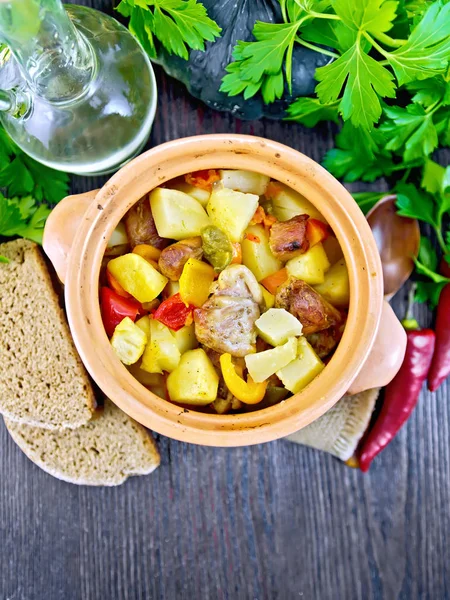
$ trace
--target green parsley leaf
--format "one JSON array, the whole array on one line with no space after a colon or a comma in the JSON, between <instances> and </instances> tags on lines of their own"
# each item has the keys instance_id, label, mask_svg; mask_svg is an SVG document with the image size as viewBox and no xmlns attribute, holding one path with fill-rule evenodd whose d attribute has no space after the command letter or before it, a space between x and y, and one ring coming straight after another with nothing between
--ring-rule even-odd
<instances>
[{"instance_id":1,"label":"green parsley leaf","mask_svg":"<svg viewBox=\"0 0 450 600\"><path fill-rule=\"evenodd\" d=\"M187 60L189 56L188 48L195 50L204 50L205 41L212 41L220 35L221 28L211 19L207 15L206 9L202 3L195 0L122 0L116 9L124 16L130 17L130 30L141 42L151 57L156 56L156 52L154 38L157 38L168 52Z\"/></svg>"},{"instance_id":2,"label":"green parsley leaf","mask_svg":"<svg viewBox=\"0 0 450 600\"><path fill-rule=\"evenodd\" d=\"M446 81L442 76L438 76L420 81L412 81L405 85L410 92L415 92L412 98L412 102L420 104L427 108L439 102L441 102L443 106L450 104L450 81Z\"/></svg>"},{"instance_id":3,"label":"green parsley leaf","mask_svg":"<svg viewBox=\"0 0 450 600\"><path fill-rule=\"evenodd\" d=\"M426 222L437 228L439 225L437 214L436 205L433 198L424 191L418 189L412 184L398 183L395 188L397 195L397 200L396 204L399 215L416 219Z\"/></svg>"},{"instance_id":4,"label":"green parsley leaf","mask_svg":"<svg viewBox=\"0 0 450 600\"><path fill-rule=\"evenodd\" d=\"M314 127L319 121L331 121L338 122L338 111L339 101L325 105L321 103L318 98L301 97L296 99L293 103L289 105L287 112L288 116L285 120L298 122L308 127Z\"/></svg>"},{"instance_id":5,"label":"green parsley leaf","mask_svg":"<svg viewBox=\"0 0 450 600\"><path fill-rule=\"evenodd\" d=\"M378 121L382 111L380 101L378 96L391 98L395 96L395 88L392 74L366 53L359 44L355 44L333 63L316 69L316 79L320 82L316 88L316 93L323 104L335 102L340 95L344 86L344 91L339 108L344 120L350 120L355 127L360 127L370 131L374 122Z\"/></svg>"},{"instance_id":6,"label":"green parsley leaf","mask_svg":"<svg viewBox=\"0 0 450 600\"><path fill-rule=\"evenodd\" d=\"M340 132L336 137L336 147L327 152L323 160L323 166L336 177L348 182L360 180L371 182L383 175L389 175L395 168L395 164L390 153L376 143L384 141L378 139L378 131L373 129L372 134L361 128L356 128L349 122L345 122Z\"/></svg>"},{"instance_id":7,"label":"green parsley leaf","mask_svg":"<svg viewBox=\"0 0 450 600\"><path fill-rule=\"evenodd\" d=\"M34 181L34 187L30 190L38 201L46 200L52 204L56 204L58 202L68 194L69 177L67 173L56 171L44 165L37 162L26 154L22 154L22 159L27 169ZM14 194L10 189L9 194Z\"/></svg>"},{"instance_id":8,"label":"green parsley leaf","mask_svg":"<svg viewBox=\"0 0 450 600\"><path fill-rule=\"evenodd\" d=\"M278 24L256 21L253 31L256 42L245 42L239 41L233 52L234 62L226 67L228 74L223 78L220 90L234 96L244 92L244 98L250 98L261 90L265 102L269 103L283 95L284 87L283 65L286 60L286 78L290 89L291 85L291 70L293 45L299 26L299 22Z\"/></svg>"},{"instance_id":9,"label":"green parsley leaf","mask_svg":"<svg viewBox=\"0 0 450 600\"><path fill-rule=\"evenodd\" d=\"M424 108L420 105L416 104L410 104L405 109L398 106L384 107L384 114L387 118L381 125L379 129L385 135L387 140L386 149L403 154L403 159L407 162L427 156L438 146L438 137L431 113L426 113Z\"/></svg>"},{"instance_id":10,"label":"green parsley leaf","mask_svg":"<svg viewBox=\"0 0 450 600\"><path fill-rule=\"evenodd\" d=\"M3 263L8 264L10 261L7 257L0 255L0 263Z\"/></svg>"},{"instance_id":11,"label":"green parsley leaf","mask_svg":"<svg viewBox=\"0 0 450 600\"><path fill-rule=\"evenodd\" d=\"M13 143L4 129L0 127L0 187L6 188L8 196L19 196L31 194L39 201L45 199L52 203L56 203L68 194L69 176L65 173L54 170L39 163L25 153Z\"/></svg>"},{"instance_id":12,"label":"green parsley leaf","mask_svg":"<svg viewBox=\"0 0 450 600\"><path fill-rule=\"evenodd\" d=\"M13 196L27 194L33 191L34 185L34 180L24 163L20 155L15 157L12 161L6 164L0 171L0 187L8 188L8 193Z\"/></svg>"},{"instance_id":13,"label":"green parsley leaf","mask_svg":"<svg viewBox=\"0 0 450 600\"><path fill-rule=\"evenodd\" d=\"M436 251L434 248L430 239L424 236L421 236L420 243L418 259L426 268L432 271L436 271L438 264L438 259Z\"/></svg>"},{"instance_id":14,"label":"green parsley leaf","mask_svg":"<svg viewBox=\"0 0 450 600\"><path fill-rule=\"evenodd\" d=\"M430 159L424 161L424 167L421 185L426 191L432 194L442 193L444 190L444 181L447 177L446 169L437 163ZM450 177L450 168L447 167L449 175ZM449 182L445 185L450 185L450 180Z\"/></svg>"},{"instance_id":15,"label":"green parsley leaf","mask_svg":"<svg viewBox=\"0 0 450 600\"><path fill-rule=\"evenodd\" d=\"M42 235L45 222L50 212L50 208L45 203L38 206L33 198L29 197L7 199L0 193L0 235L9 237L14 236L20 236L34 241L38 243L42 243Z\"/></svg>"},{"instance_id":16,"label":"green parsley leaf","mask_svg":"<svg viewBox=\"0 0 450 600\"><path fill-rule=\"evenodd\" d=\"M395 72L399 85L418 79L425 79L439 73L443 73L447 68L450 49L450 4L443 0L439 0L429 6L422 18L412 31L406 43L394 51L383 53Z\"/></svg>"},{"instance_id":17,"label":"green parsley leaf","mask_svg":"<svg viewBox=\"0 0 450 600\"><path fill-rule=\"evenodd\" d=\"M443 282L437 283L432 282L416 281L416 290L414 300L419 303L428 303L431 309L435 309L437 307L442 289L447 285L447 282Z\"/></svg>"},{"instance_id":18,"label":"green parsley leaf","mask_svg":"<svg viewBox=\"0 0 450 600\"><path fill-rule=\"evenodd\" d=\"M356 2L349 0L335 0L333 7L336 13L348 27L355 29L357 31L366 31L376 37L378 33L383 33L391 29L396 15L397 1L389 0L359 0Z\"/></svg>"}]
</instances>

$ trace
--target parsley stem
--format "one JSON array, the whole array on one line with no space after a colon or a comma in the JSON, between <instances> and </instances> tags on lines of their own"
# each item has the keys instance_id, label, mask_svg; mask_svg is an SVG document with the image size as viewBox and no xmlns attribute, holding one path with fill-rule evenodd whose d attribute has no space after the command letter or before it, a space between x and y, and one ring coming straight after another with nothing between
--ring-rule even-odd
<instances>
[{"instance_id":1,"label":"parsley stem","mask_svg":"<svg viewBox=\"0 0 450 600\"><path fill-rule=\"evenodd\" d=\"M441 98L431 105L425 109L425 112L430 115L431 115L438 110L441 106L442 102L442 98Z\"/></svg>"},{"instance_id":2,"label":"parsley stem","mask_svg":"<svg viewBox=\"0 0 450 600\"><path fill-rule=\"evenodd\" d=\"M339 55L336 53L325 49L310 43L303 40L298 36L296 36L295 40L297 43L317 52L334 58L339 58Z\"/></svg>"},{"instance_id":3,"label":"parsley stem","mask_svg":"<svg viewBox=\"0 0 450 600\"><path fill-rule=\"evenodd\" d=\"M381 42L389 46L395 47L397 48L403 46L406 42L408 40L394 39L384 33L380 32L376 34L376 38Z\"/></svg>"},{"instance_id":4,"label":"parsley stem","mask_svg":"<svg viewBox=\"0 0 450 600\"><path fill-rule=\"evenodd\" d=\"M286 24L288 21L288 17L286 9L286 0L280 0L280 4L282 15L283 20Z\"/></svg>"},{"instance_id":5,"label":"parsley stem","mask_svg":"<svg viewBox=\"0 0 450 600\"><path fill-rule=\"evenodd\" d=\"M364 32L360 32L383 56L387 57L390 53L384 50L366 31L362 31Z\"/></svg>"},{"instance_id":6,"label":"parsley stem","mask_svg":"<svg viewBox=\"0 0 450 600\"><path fill-rule=\"evenodd\" d=\"M342 21L342 18L335 14L323 13L318 13L314 11L310 11L310 15L315 18L329 19Z\"/></svg>"},{"instance_id":7,"label":"parsley stem","mask_svg":"<svg viewBox=\"0 0 450 600\"><path fill-rule=\"evenodd\" d=\"M435 226L434 228L439 245L445 255L448 253L448 249L442 234L441 227Z\"/></svg>"}]
</instances>

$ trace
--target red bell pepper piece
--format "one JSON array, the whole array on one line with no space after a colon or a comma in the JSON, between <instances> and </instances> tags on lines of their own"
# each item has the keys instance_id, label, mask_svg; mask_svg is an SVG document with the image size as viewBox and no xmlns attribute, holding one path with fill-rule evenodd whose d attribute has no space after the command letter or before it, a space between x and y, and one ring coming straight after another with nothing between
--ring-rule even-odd
<instances>
[{"instance_id":1,"label":"red bell pepper piece","mask_svg":"<svg viewBox=\"0 0 450 600\"><path fill-rule=\"evenodd\" d=\"M103 323L108 337L112 336L116 327L125 317L129 317L133 321L135 321L136 317L142 310L141 304L132 298L124 298L112 290L107 287L102 287L100 291L100 304Z\"/></svg>"},{"instance_id":2,"label":"red bell pepper piece","mask_svg":"<svg viewBox=\"0 0 450 600\"><path fill-rule=\"evenodd\" d=\"M404 361L398 373L385 389L384 399L381 410L374 425L362 442L357 454L360 469L364 472L368 470L372 461L392 440L411 414L417 403L423 384L427 377L432 360L435 344L435 332L429 329L407 331L407 346ZM417 321L409 319L403 323L418 327Z\"/></svg>"},{"instance_id":3,"label":"red bell pepper piece","mask_svg":"<svg viewBox=\"0 0 450 600\"><path fill-rule=\"evenodd\" d=\"M437 390L450 373L450 284L447 284L441 292L439 300L435 327L436 335L436 345L428 377L428 388L431 392Z\"/></svg>"},{"instance_id":4,"label":"red bell pepper piece","mask_svg":"<svg viewBox=\"0 0 450 600\"><path fill-rule=\"evenodd\" d=\"M177 293L162 302L153 314L154 319L159 321L174 331L180 330L185 324L192 323L192 316L194 308L192 305L186 306L181 298L180 293Z\"/></svg>"}]
</instances>

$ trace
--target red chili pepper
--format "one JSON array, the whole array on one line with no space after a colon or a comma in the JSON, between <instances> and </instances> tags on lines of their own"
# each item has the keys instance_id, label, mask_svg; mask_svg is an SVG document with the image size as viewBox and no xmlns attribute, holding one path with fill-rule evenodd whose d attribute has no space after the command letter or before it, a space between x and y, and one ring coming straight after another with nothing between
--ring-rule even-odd
<instances>
[{"instance_id":1,"label":"red chili pepper","mask_svg":"<svg viewBox=\"0 0 450 600\"><path fill-rule=\"evenodd\" d=\"M100 304L103 323L108 337L112 336L116 327L125 317L129 317L133 321L135 321L137 314L141 312L142 308L141 304L134 299L130 298L128 299L121 296L114 291L106 287L102 287L100 291Z\"/></svg>"},{"instance_id":2,"label":"red chili pepper","mask_svg":"<svg viewBox=\"0 0 450 600\"><path fill-rule=\"evenodd\" d=\"M407 346L404 361L398 373L385 389L384 401L379 415L373 427L368 434L357 453L360 469L365 473L368 469L373 459L390 443L412 412L417 403L422 386L428 374L433 354L435 343L435 333L430 329L407 331Z\"/></svg>"},{"instance_id":3,"label":"red chili pepper","mask_svg":"<svg viewBox=\"0 0 450 600\"><path fill-rule=\"evenodd\" d=\"M436 333L436 345L428 377L428 388L431 392L437 390L450 373L450 284L447 284L441 292L439 300L435 327Z\"/></svg>"},{"instance_id":4,"label":"red chili pepper","mask_svg":"<svg viewBox=\"0 0 450 600\"><path fill-rule=\"evenodd\" d=\"M192 315L194 307L193 305L186 306L181 297L179 292L161 303L157 309L153 314L154 319L159 321L174 331L181 329L189 320L192 322Z\"/></svg>"}]
</instances>

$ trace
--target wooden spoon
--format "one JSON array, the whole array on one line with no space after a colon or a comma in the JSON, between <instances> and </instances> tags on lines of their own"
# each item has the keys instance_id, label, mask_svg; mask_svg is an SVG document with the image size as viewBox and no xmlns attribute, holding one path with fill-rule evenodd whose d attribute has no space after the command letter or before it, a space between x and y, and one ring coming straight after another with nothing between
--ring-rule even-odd
<instances>
[{"instance_id":1,"label":"wooden spoon","mask_svg":"<svg viewBox=\"0 0 450 600\"><path fill-rule=\"evenodd\" d=\"M397 199L396 195L389 195L380 199L367 215L367 219L372 230L381 258L383 273L385 299L389 299L394 296L408 279L414 268L413 258L417 258L420 244L420 231L418 221L415 219L399 216L396 211L395 203Z\"/></svg>"}]
</instances>

